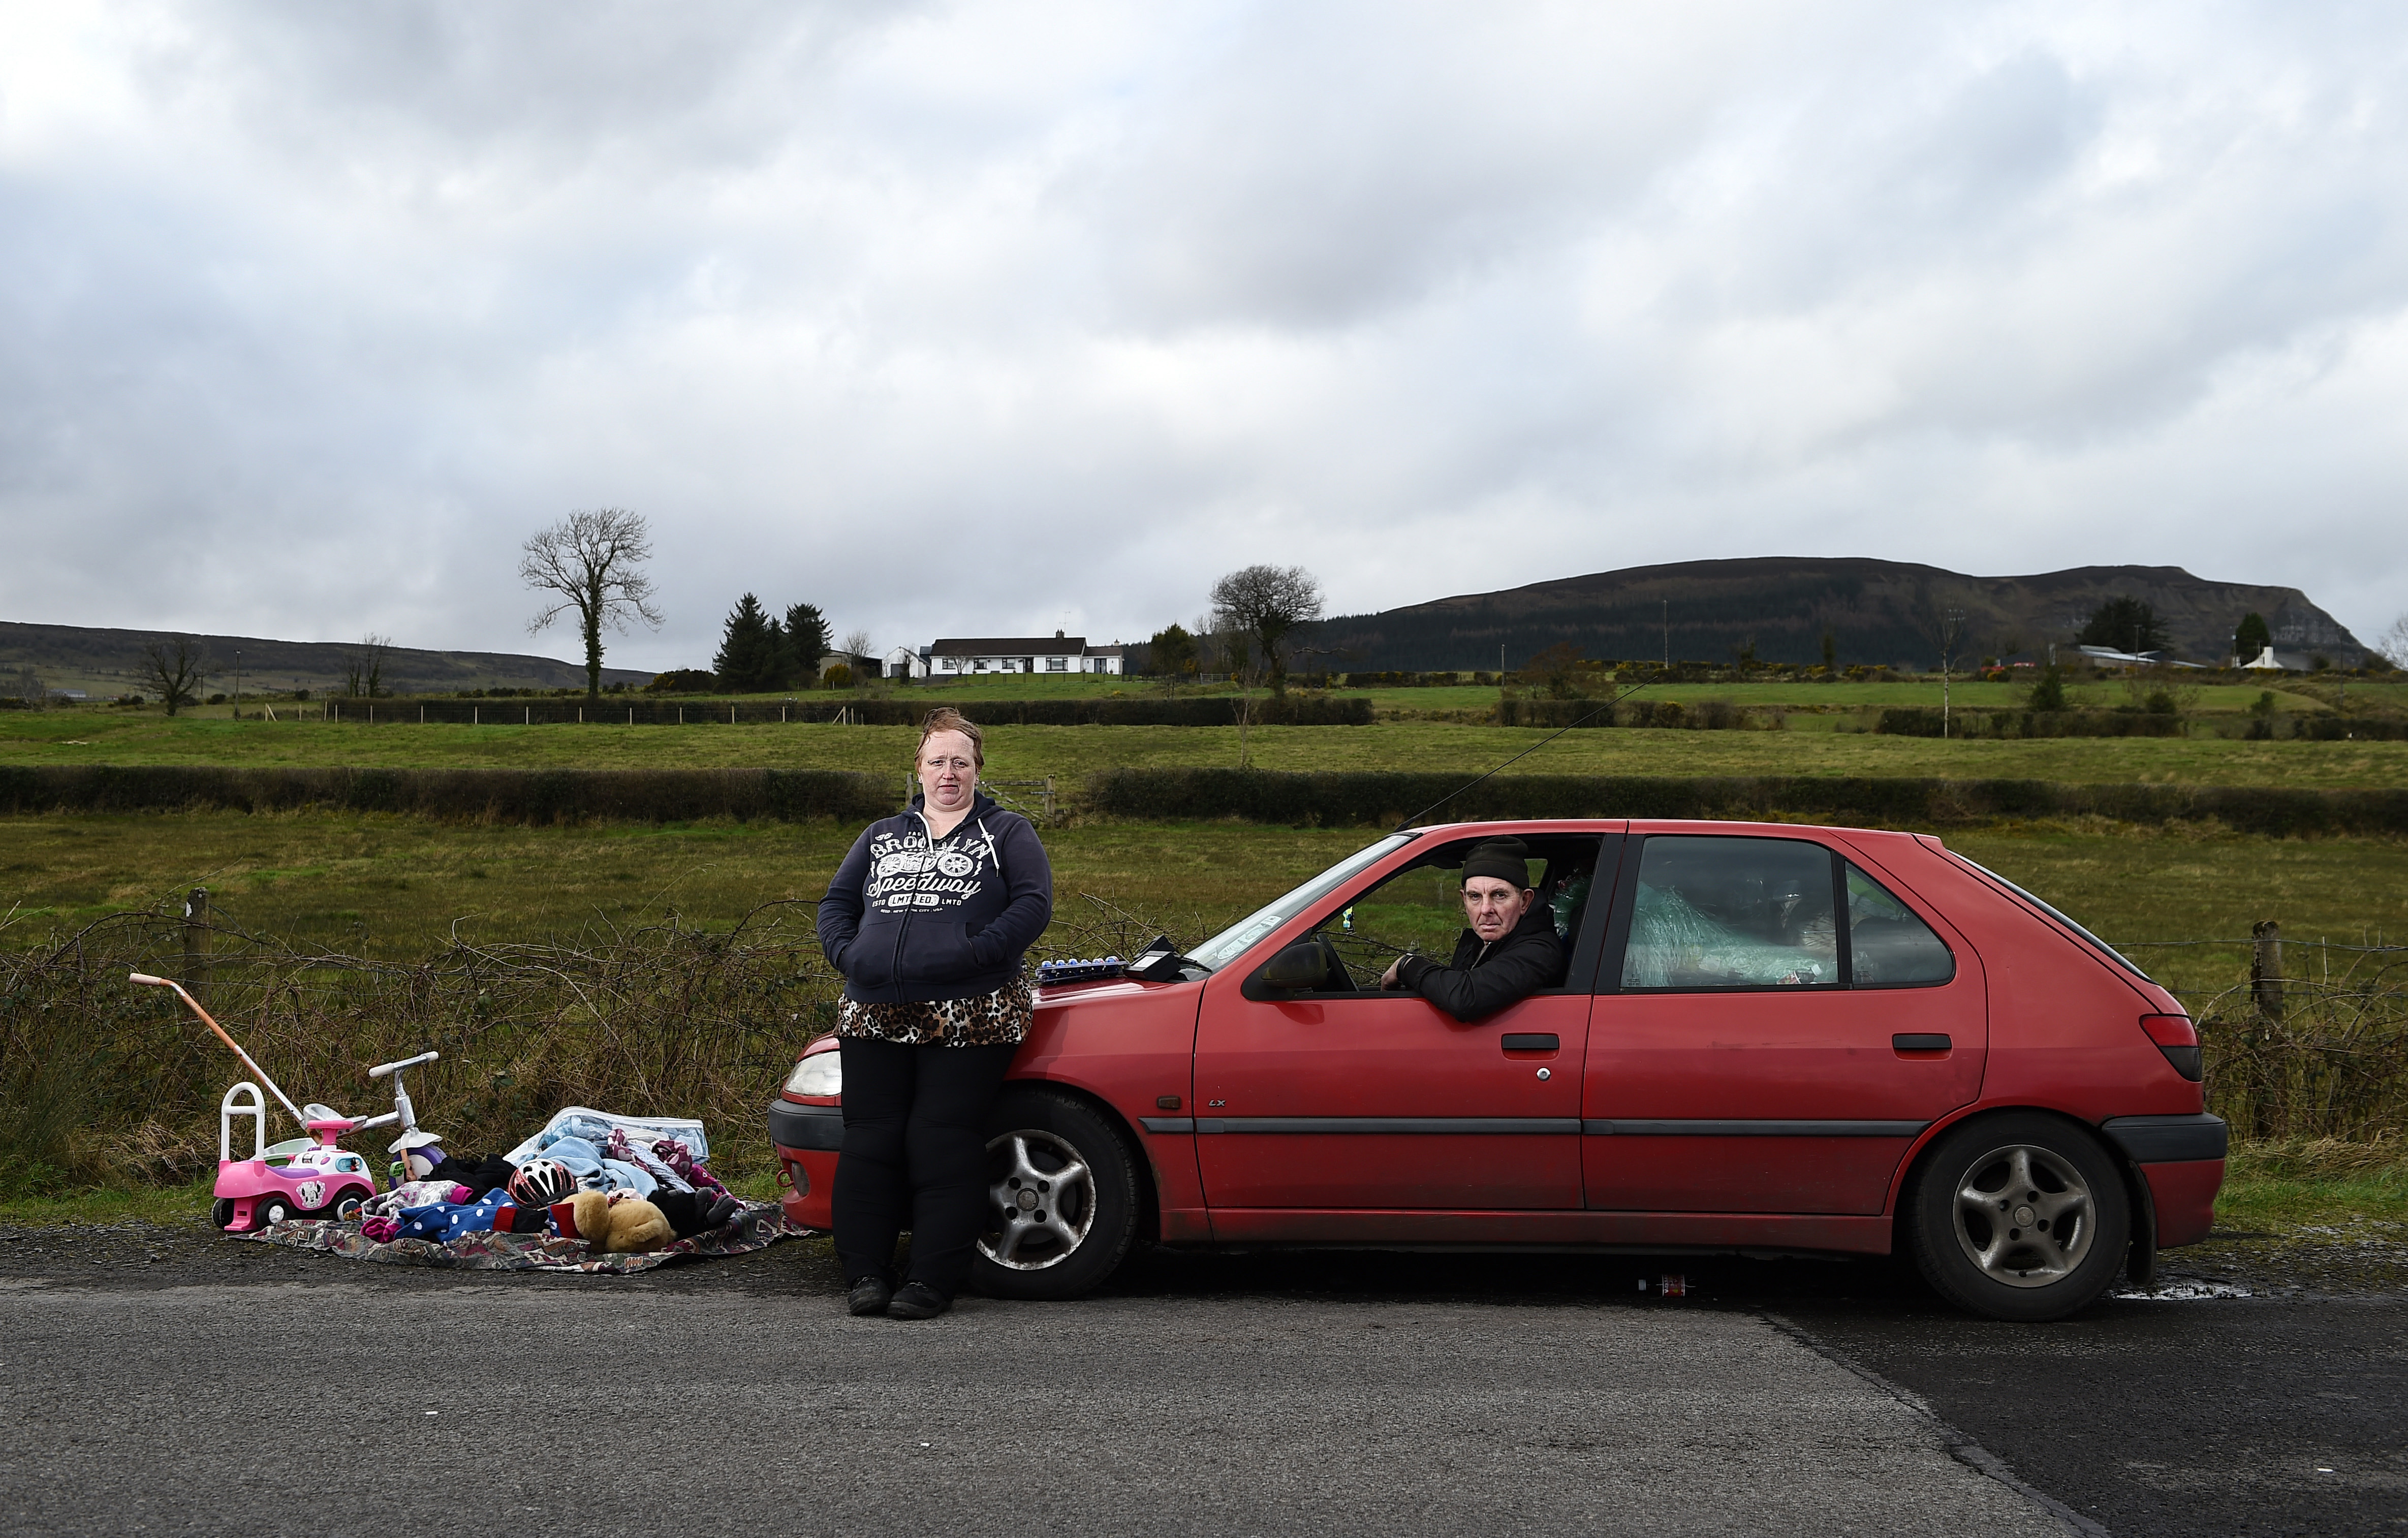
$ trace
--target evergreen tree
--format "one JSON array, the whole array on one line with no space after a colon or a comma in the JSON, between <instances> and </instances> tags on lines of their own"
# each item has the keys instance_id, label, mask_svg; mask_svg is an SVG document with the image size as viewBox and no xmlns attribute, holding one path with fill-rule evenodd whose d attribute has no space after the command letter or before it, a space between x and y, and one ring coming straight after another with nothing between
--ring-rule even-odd
<instances>
[{"instance_id":1,"label":"evergreen tree","mask_svg":"<svg viewBox=\"0 0 2408 1538\"><path fill-rule=\"evenodd\" d=\"M783 662L781 639L775 622L768 617L753 594L747 592L726 619L722 644L712 662L721 691L739 692L773 689L779 685Z\"/></svg>"},{"instance_id":2,"label":"evergreen tree","mask_svg":"<svg viewBox=\"0 0 2408 1538\"><path fill-rule=\"evenodd\" d=\"M2272 643L2271 629L2261 615L2254 611L2245 614L2236 628L2233 640L2233 654L2243 663L2254 661Z\"/></svg>"},{"instance_id":3,"label":"evergreen tree","mask_svg":"<svg viewBox=\"0 0 2408 1538\"><path fill-rule=\"evenodd\" d=\"M2098 609L2077 637L2077 644L2101 646L2132 653L2144 652L2163 647L2169 636L2165 625L2148 603L2127 594L2109 600Z\"/></svg>"},{"instance_id":4,"label":"evergreen tree","mask_svg":"<svg viewBox=\"0 0 2408 1538\"><path fill-rule=\"evenodd\" d=\"M2061 712L2070 708L2061 670L2056 664L2052 663L2045 667L2032 685L2028 696L2027 708L2036 712Z\"/></svg>"},{"instance_id":5,"label":"evergreen tree","mask_svg":"<svg viewBox=\"0 0 2408 1538\"><path fill-rule=\"evenodd\" d=\"M829 625L821 609L808 603L796 603L787 608L783 631L783 643L789 678L798 678L808 682L817 679L819 659L833 649Z\"/></svg>"},{"instance_id":6,"label":"evergreen tree","mask_svg":"<svg viewBox=\"0 0 2408 1538\"><path fill-rule=\"evenodd\" d=\"M1155 634L1148 644L1148 671L1159 675L1175 675L1195 671L1197 668L1197 647L1195 638L1181 625L1174 623Z\"/></svg>"}]
</instances>

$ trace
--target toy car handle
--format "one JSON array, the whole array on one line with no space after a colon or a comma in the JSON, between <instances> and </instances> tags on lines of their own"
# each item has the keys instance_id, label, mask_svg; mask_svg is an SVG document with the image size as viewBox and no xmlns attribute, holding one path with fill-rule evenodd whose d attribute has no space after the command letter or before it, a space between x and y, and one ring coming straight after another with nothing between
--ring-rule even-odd
<instances>
[{"instance_id":1,"label":"toy car handle","mask_svg":"<svg viewBox=\"0 0 2408 1538\"><path fill-rule=\"evenodd\" d=\"M439 1052L429 1051L415 1056L395 1062L372 1067L367 1071L370 1077L383 1077L422 1063L432 1061L439 1057Z\"/></svg>"},{"instance_id":2,"label":"toy car handle","mask_svg":"<svg viewBox=\"0 0 2408 1538\"><path fill-rule=\"evenodd\" d=\"M396 1111L384 1113L376 1116L356 1121L351 1126L351 1130L355 1131L394 1124L399 1121L399 1113Z\"/></svg>"},{"instance_id":3,"label":"toy car handle","mask_svg":"<svg viewBox=\"0 0 2408 1538\"><path fill-rule=\"evenodd\" d=\"M129 973L129 981L136 985L161 986L173 990L266 1086L294 1116L295 1122L307 1128L308 1119L256 1062L214 1019L180 984L173 980L137 972Z\"/></svg>"}]
</instances>

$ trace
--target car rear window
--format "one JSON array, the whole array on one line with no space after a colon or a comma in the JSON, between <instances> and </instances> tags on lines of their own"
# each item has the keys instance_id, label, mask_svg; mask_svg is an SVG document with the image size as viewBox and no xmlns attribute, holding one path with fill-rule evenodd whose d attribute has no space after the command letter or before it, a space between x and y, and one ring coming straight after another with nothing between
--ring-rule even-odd
<instances>
[{"instance_id":1,"label":"car rear window","mask_svg":"<svg viewBox=\"0 0 2408 1538\"><path fill-rule=\"evenodd\" d=\"M1893 894L1852 862L1843 863L1850 938L1848 970L1851 987L1907 987L1942 985L1955 978L1954 956L1936 933Z\"/></svg>"},{"instance_id":2,"label":"car rear window","mask_svg":"<svg viewBox=\"0 0 2408 1538\"><path fill-rule=\"evenodd\" d=\"M1659 835L1648 837L1642 851L1621 978L1623 990L1700 990L1834 986L1841 984L1831 853L1817 843L1781 839Z\"/></svg>"},{"instance_id":3,"label":"car rear window","mask_svg":"<svg viewBox=\"0 0 2408 1538\"><path fill-rule=\"evenodd\" d=\"M2069 931L2117 966L2145 982L2155 982L2143 969L2073 919L2020 885L1953 850L1943 850L1949 856Z\"/></svg>"}]
</instances>

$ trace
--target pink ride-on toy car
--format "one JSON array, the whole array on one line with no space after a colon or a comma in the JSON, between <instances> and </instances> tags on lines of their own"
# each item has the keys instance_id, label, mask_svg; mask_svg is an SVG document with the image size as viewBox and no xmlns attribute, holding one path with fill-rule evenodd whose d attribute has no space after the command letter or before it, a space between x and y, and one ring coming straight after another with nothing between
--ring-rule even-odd
<instances>
[{"instance_id":1,"label":"pink ride-on toy car","mask_svg":"<svg viewBox=\"0 0 2408 1538\"><path fill-rule=\"evenodd\" d=\"M436 1134L419 1128L402 1077L406 1070L438 1058L435 1051L369 1069L371 1078L392 1077L395 1109L371 1118L349 1117L317 1101L299 1108L181 985L171 980L134 972L133 983L166 987L176 993L260 1080L237 1082L222 1100L219 1172L213 1188L212 1223L227 1231L256 1232L286 1218L352 1217L375 1189L375 1175L366 1157L337 1145L338 1137L352 1131L394 1125L401 1131L389 1149L398 1157L392 1174L395 1182L423 1177L444 1157ZM311 1135L266 1145L267 1117L261 1083ZM254 1120L254 1149L250 1158L236 1160L232 1152L234 1120L246 1114Z\"/></svg>"}]
</instances>

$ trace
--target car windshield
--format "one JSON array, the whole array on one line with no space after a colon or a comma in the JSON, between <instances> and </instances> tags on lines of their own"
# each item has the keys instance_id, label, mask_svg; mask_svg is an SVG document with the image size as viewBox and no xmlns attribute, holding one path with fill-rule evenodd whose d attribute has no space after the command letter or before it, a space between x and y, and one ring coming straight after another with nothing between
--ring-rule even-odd
<instances>
[{"instance_id":1,"label":"car windshield","mask_svg":"<svg viewBox=\"0 0 2408 1538\"><path fill-rule=\"evenodd\" d=\"M2012 881L1950 849L1947 854L2066 928L2120 967L2145 982L2155 981L2130 959L2054 906Z\"/></svg>"},{"instance_id":2,"label":"car windshield","mask_svg":"<svg viewBox=\"0 0 2408 1538\"><path fill-rule=\"evenodd\" d=\"M1266 935L1289 921L1335 888L1411 841L1412 835L1394 834L1340 862L1186 953L1186 960L1216 971Z\"/></svg>"}]
</instances>

